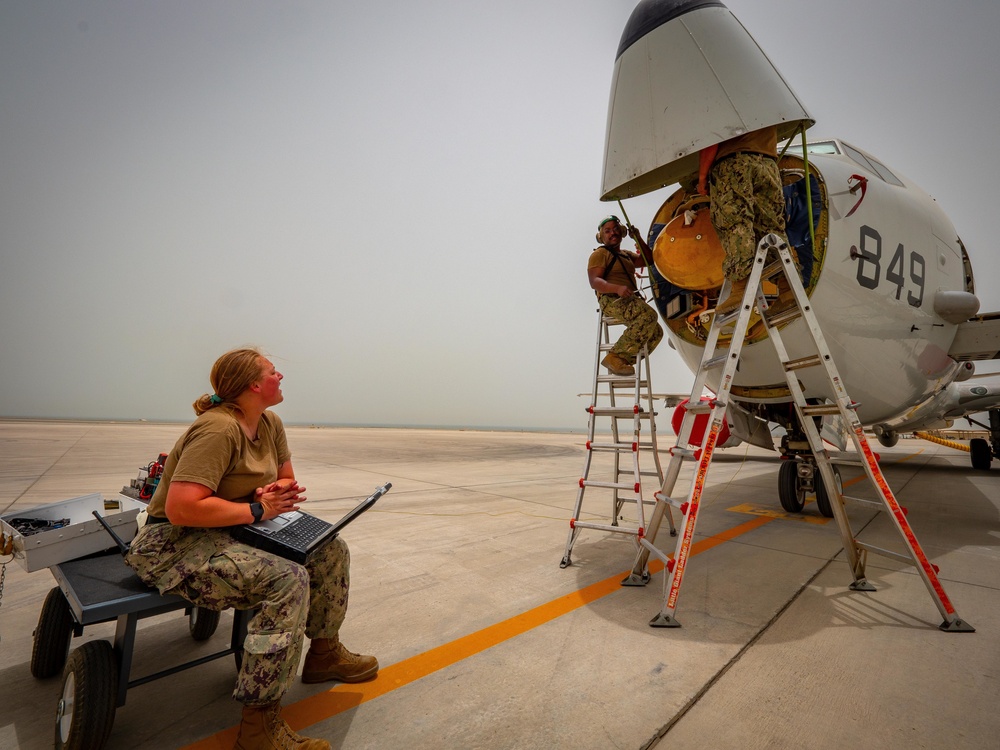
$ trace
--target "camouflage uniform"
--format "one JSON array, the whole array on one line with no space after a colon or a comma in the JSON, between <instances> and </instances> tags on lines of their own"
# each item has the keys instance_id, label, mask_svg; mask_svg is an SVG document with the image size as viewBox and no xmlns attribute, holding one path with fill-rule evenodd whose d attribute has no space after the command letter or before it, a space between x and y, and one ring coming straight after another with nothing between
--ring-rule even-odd
<instances>
[{"instance_id":1,"label":"camouflage uniform","mask_svg":"<svg viewBox=\"0 0 1000 750\"><path fill-rule=\"evenodd\" d=\"M726 277L733 280L743 279L749 275L759 241L767 234L774 233L784 237L785 232L784 213L785 207L780 174L776 160L761 154L742 152L732 154L716 162L711 171L711 219L725 252L723 268Z\"/></svg>"},{"instance_id":2,"label":"camouflage uniform","mask_svg":"<svg viewBox=\"0 0 1000 750\"><path fill-rule=\"evenodd\" d=\"M627 297L620 297L614 294L600 294L599 305L603 314L612 317L625 324L626 328L613 347L611 351L630 364L634 364L644 343L647 347L647 353L652 353L663 337L663 331L658 321L656 312L637 294Z\"/></svg>"},{"instance_id":3,"label":"camouflage uniform","mask_svg":"<svg viewBox=\"0 0 1000 750\"><path fill-rule=\"evenodd\" d=\"M260 608L249 623L242 661L233 698L249 706L267 705L281 698L297 672L305 633L311 639L336 637L344 620L348 602L350 555L346 544L338 537L314 553L305 567L235 541L226 529L192 528L160 523L145 525L134 540L126 560L144 582L166 594L176 594L199 606L218 611L227 608L245 609Z\"/></svg>"},{"instance_id":4,"label":"camouflage uniform","mask_svg":"<svg viewBox=\"0 0 1000 750\"><path fill-rule=\"evenodd\" d=\"M646 303L637 292L626 298L616 294L595 292L602 313L624 324L626 329L610 351L629 364L635 364L639 352L645 343L651 354L663 337L663 331L658 322L656 311ZM627 286L635 291L635 264L639 257L634 253L622 251L613 252L603 245L593 251L588 260L588 273L593 269L602 269L601 277L612 284Z\"/></svg>"}]
</instances>

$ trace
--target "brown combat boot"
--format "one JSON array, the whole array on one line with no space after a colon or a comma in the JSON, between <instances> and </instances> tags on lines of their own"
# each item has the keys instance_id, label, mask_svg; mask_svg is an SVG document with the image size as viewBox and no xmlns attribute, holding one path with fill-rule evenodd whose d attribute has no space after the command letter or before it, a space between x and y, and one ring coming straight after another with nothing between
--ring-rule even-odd
<instances>
[{"instance_id":1,"label":"brown combat boot","mask_svg":"<svg viewBox=\"0 0 1000 750\"><path fill-rule=\"evenodd\" d=\"M303 668L302 679L303 683L315 683L336 680L347 683L363 682L375 678L379 668L378 660L373 656L355 654L347 650L341 643L338 636L330 639L312 639Z\"/></svg>"},{"instance_id":2,"label":"brown combat boot","mask_svg":"<svg viewBox=\"0 0 1000 750\"><path fill-rule=\"evenodd\" d=\"M631 376L635 374L634 366L626 361L614 352L609 352L603 359L601 364L609 370L612 374L624 377Z\"/></svg>"},{"instance_id":3,"label":"brown combat boot","mask_svg":"<svg viewBox=\"0 0 1000 750\"><path fill-rule=\"evenodd\" d=\"M724 301L718 303L716 307L716 314L725 314L737 309L741 304L747 288L748 281L748 277L743 278L732 282L729 294Z\"/></svg>"},{"instance_id":4,"label":"brown combat boot","mask_svg":"<svg viewBox=\"0 0 1000 750\"><path fill-rule=\"evenodd\" d=\"M275 702L264 706L244 706L241 722L234 750L331 750L331 745L323 740L302 737L294 732L280 716L280 702Z\"/></svg>"}]
</instances>

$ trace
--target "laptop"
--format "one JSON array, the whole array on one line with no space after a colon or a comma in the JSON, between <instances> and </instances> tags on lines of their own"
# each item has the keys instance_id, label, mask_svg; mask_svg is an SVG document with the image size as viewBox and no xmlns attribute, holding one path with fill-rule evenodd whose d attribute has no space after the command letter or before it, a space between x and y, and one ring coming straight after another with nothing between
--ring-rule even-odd
<instances>
[{"instance_id":1,"label":"laptop","mask_svg":"<svg viewBox=\"0 0 1000 750\"><path fill-rule=\"evenodd\" d=\"M231 530L235 538L239 541L304 565L312 553L337 536L340 531L374 505L376 501L393 486L387 482L359 503L338 521L331 523L302 511L291 511L266 521L233 527Z\"/></svg>"}]
</instances>

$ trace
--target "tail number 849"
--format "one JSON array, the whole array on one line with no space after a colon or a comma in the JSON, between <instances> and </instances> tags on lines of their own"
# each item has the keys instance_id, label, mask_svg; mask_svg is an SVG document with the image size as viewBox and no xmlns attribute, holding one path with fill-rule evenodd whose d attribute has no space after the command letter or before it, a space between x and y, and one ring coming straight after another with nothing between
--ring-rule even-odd
<instances>
[{"instance_id":1,"label":"tail number 849","mask_svg":"<svg viewBox=\"0 0 1000 750\"><path fill-rule=\"evenodd\" d=\"M882 238L878 231L864 224L860 229L860 245L851 247L851 257L858 261L856 277L858 282L862 287L873 290L878 288L885 267L884 275L887 282L896 287L895 299L900 300L905 286L907 303L914 307L920 307L924 295L926 262L920 254L912 251L907 255L901 242L887 263L883 257Z\"/></svg>"}]
</instances>

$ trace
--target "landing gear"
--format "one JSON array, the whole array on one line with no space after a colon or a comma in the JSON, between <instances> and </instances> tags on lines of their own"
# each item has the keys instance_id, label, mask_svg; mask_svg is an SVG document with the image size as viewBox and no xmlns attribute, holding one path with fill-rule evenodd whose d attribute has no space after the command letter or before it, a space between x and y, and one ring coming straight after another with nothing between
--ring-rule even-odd
<instances>
[{"instance_id":1,"label":"landing gear","mask_svg":"<svg viewBox=\"0 0 1000 750\"><path fill-rule=\"evenodd\" d=\"M989 409L989 440L978 438L971 440L970 446L971 466L977 470L989 470L994 457L1000 458L1000 408ZM967 416L968 421L986 429L987 426Z\"/></svg>"},{"instance_id":2,"label":"landing gear","mask_svg":"<svg viewBox=\"0 0 1000 750\"><path fill-rule=\"evenodd\" d=\"M800 513L804 507L806 495L813 490L816 495L817 506L822 516L829 518L834 517L831 501L836 495L829 493L814 461L810 457L799 460L785 460L780 464L778 481L779 499L784 510L791 513ZM842 494L842 481L838 467L832 467L836 484L836 494Z\"/></svg>"},{"instance_id":3,"label":"landing gear","mask_svg":"<svg viewBox=\"0 0 1000 750\"><path fill-rule=\"evenodd\" d=\"M821 514L825 517L830 518L834 517L833 509L830 501L842 494L842 480L839 469L835 466L830 466L834 475L835 487L835 493L829 493L824 483L821 475L817 474L815 478L817 505Z\"/></svg>"},{"instance_id":4,"label":"landing gear","mask_svg":"<svg viewBox=\"0 0 1000 750\"><path fill-rule=\"evenodd\" d=\"M971 464L974 469L979 470L989 470L992 462L992 454L989 443L985 439L979 438L971 440L970 445Z\"/></svg>"},{"instance_id":5,"label":"landing gear","mask_svg":"<svg viewBox=\"0 0 1000 750\"><path fill-rule=\"evenodd\" d=\"M798 461L792 460L785 460L780 463L778 482L779 499L783 509L790 513L800 513L804 507L806 491L799 479L798 470Z\"/></svg>"}]
</instances>

